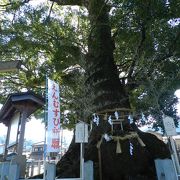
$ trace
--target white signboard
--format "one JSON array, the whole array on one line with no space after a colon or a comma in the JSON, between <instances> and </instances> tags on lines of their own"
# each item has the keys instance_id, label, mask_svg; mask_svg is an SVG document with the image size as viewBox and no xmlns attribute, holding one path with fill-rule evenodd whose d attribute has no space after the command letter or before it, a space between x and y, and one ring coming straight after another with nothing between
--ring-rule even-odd
<instances>
[{"instance_id":1,"label":"white signboard","mask_svg":"<svg viewBox=\"0 0 180 180\"><path fill-rule=\"evenodd\" d=\"M13 145L11 144L17 143L17 136L19 125L20 116L20 112L16 112L13 116L10 123L11 123L10 126L10 132L8 145Z\"/></svg>"},{"instance_id":2,"label":"white signboard","mask_svg":"<svg viewBox=\"0 0 180 180\"><path fill-rule=\"evenodd\" d=\"M88 125L86 123L82 122L76 124L75 133L75 142L78 143L88 143Z\"/></svg>"},{"instance_id":3,"label":"white signboard","mask_svg":"<svg viewBox=\"0 0 180 180\"><path fill-rule=\"evenodd\" d=\"M60 150L60 130L60 109L59 92L59 85L53 81L49 79L48 80L48 117L47 134L47 152L59 152Z\"/></svg>"},{"instance_id":4,"label":"white signboard","mask_svg":"<svg viewBox=\"0 0 180 180\"><path fill-rule=\"evenodd\" d=\"M167 135L168 136L172 136L177 135L176 130L176 129L173 118L172 118L168 116L167 115L164 119L163 117L163 120L165 131Z\"/></svg>"}]
</instances>

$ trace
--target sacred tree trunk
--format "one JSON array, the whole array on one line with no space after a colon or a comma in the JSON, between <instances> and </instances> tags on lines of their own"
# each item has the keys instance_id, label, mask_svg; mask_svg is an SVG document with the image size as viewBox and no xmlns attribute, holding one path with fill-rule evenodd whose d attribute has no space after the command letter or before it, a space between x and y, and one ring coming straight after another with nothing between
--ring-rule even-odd
<instances>
[{"instance_id":1,"label":"sacred tree trunk","mask_svg":"<svg viewBox=\"0 0 180 180\"><path fill-rule=\"evenodd\" d=\"M104 0L90 0L89 3L89 16L91 27L89 38L88 47L88 53L86 61L87 73L87 82L86 82L92 95L91 100L92 102L91 111L95 113L103 111L104 112L109 109L114 109L122 107L125 108L129 108L129 102L128 98L125 94L123 87L120 82L118 75L117 69L114 63L113 52L114 48L114 44L111 37L111 29L108 15L109 7L105 4Z\"/></svg>"},{"instance_id":2,"label":"sacred tree trunk","mask_svg":"<svg viewBox=\"0 0 180 180\"><path fill-rule=\"evenodd\" d=\"M154 135L142 132L138 130L134 123L129 123L128 117L131 112L128 97L119 79L118 71L114 62L113 54L114 46L111 36L111 29L109 21L109 8L105 0L89 0L87 8L88 8L91 27L88 44L88 53L86 57L86 77L87 97L91 100L88 105L88 109L92 114L94 118L93 127L90 133L89 141L85 147L85 161L92 160L94 164L94 180L122 180L129 179L136 180L147 179L151 180L156 179L154 163L154 159L159 158L170 158L169 151L165 144ZM79 144L75 144L74 139L73 140L68 151L57 164L57 177L62 178L75 177L79 177ZM113 124L115 119L122 120L122 123ZM86 1L77 1L81 3ZM61 4L59 0L58 3Z\"/></svg>"}]
</instances>

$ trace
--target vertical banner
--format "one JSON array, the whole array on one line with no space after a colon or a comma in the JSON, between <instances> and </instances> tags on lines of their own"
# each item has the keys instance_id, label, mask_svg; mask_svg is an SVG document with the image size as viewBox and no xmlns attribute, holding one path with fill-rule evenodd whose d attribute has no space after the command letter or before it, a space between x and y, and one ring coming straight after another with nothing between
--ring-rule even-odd
<instances>
[{"instance_id":1,"label":"vertical banner","mask_svg":"<svg viewBox=\"0 0 180 180\"><path fill-rule=\"evenodd\" d=\"M60 112L59 89L59 85L53 81L49 79L48 78L48 83L47 81L48 87L48 106L47 110L48 113L47 118L48 122L47 129L47 152L59 152L60 142Z\"/></svg>"}]
</instances>

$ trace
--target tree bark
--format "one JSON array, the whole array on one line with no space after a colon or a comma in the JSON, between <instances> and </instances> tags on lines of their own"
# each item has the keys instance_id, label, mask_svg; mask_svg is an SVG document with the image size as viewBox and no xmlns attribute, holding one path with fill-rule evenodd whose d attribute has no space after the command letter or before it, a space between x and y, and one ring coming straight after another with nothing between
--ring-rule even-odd
<instances>
[{"instance_id":1,"label":"tree bark","mask_svg":"<svg viewBox=\"0 0 180 180\"><path fill-rule=\"evenodd\" d=\"M91 31L89 36L88 47L88 52L86 62L87 81L88 89L91 93L93 97L90 98L92 102L91 109L92 112L105 111L106 109L121 108L119 107L130 108L128 98L125 93L124 89L119 79L117 68L115 65L113 55L114 48L114 44L111 37L111 29L109 19L109 7L104 0L90 0L88 8L89 12L89 16L91 27Z\"/></svg>"}]
</instances>

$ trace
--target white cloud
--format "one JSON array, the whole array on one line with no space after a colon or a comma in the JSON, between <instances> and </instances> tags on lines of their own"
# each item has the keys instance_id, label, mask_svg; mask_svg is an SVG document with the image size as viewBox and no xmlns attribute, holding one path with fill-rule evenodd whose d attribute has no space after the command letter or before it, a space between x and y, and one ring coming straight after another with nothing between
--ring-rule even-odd
<instances>
[{"instance_id":1,"label":"white cloud","mask_svg":"<svg viewBox=\"0 0 180 180\"><path fill-rule=\"evenodd\" d=\"M44 123L41 122L41 120L38 120L34 118L33 118L28 122L26 124L25 135L25 139L27 140L31 140L35 142L37 142L44 141L45 130Z\"/></svg>"},{"instance_id":2,"label":"white cloud","mask_svg":"<svg viewBox=\"0 0 180 180\"><path fill-rule=\"evenodd\" d=\"M34 142L39 142L44 141L45 137L45 128L44 123L41 122L41 120L37 120L33 118L28 122L27 122L26 126L25 135L25 139L28 140L32 140ZM60 133L60 135L63 135L63 142L65 139L65 143L66 141L67 145L69 145L72 139L73 135L73 131L69 131L68 129L63 129L63 132Z\"/></svg>"},{"instance_id":3,"label":"white cloud","mask_svg":"<svg viewBox=\"0 0 180 180\"><path fill-rule=\"evenodd\" d=\"M65 139L65 141L67 144L68 146L70 144L73 137L73 131L69 131L68 129L64 129L63 132L63 139Z\"/></svg>"},{"instance_id":4,"label":"white cloud","mask_svg":"<svg viewBox=\"0 0 180 180\"><path fill-rule=\"evenodd\" d=\"M179 89L177 90L176 90L175 94L179 99L180 97L180 89Z\"/></svg>"},{"instance_id":5,"label":"white cloud","mask_svg":"<svg viewBox=\"0 0 180 180\"><path fill-rule=\"evenodd\" d=\"M2 123L0 123L0 136L3 136L7 134L7 127Z\"/></svg>"}]
</instances>

